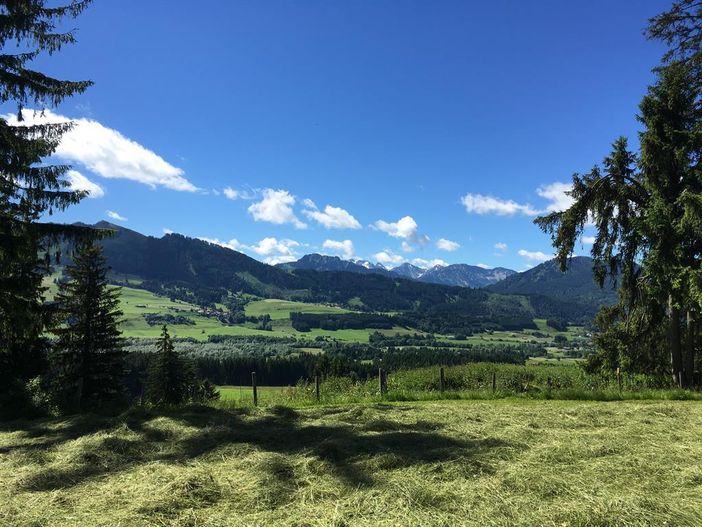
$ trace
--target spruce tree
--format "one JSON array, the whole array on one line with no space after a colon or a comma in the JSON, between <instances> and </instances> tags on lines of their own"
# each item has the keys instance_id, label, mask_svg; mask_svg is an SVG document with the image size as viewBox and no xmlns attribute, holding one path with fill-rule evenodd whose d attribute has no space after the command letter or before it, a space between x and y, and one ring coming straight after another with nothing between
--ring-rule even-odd
<instances>
[{"instance_id":1,"label":"spruce tree","mask_svg":"<svg viewBox=\"0 0 702 527\"><path fill-rule=\"evenodd\" d=\"M161 339L159 339L157 352L151 360L146 385L146 400L154 405L177 404L185 402L192 398L192 392L195 385L195 378L193 372L192 365L176 351L166 325L162 329Z\"/></svg>"},{"instance_id":2,"label":"spruce tree","mask_svg":"<svg viewBox=\"0 0 702 527\"><path fill-rule=\"evenodd\" d=\"M67 97L82 92L92 84L88 81L70 81L54 78L31 68L32 62L44 53L50 55L75 41L74 32L61 32L56 28L64 19L76 17L89 4L89 0L75 0L63 6L50 5L44 0L7 0L0 3L0 104L16 103L18 123L12 124L5 118L0 119L0 399L11 399L21 393L23 382L41 372L36 366L42 363L35 358L46 349L41 338L49 321L43 301L42 277L47 271L52 248L61 240L88 238L92 234L90 229L40 222L46 216L80 201L86 193L71 190L64 176L69 167L64 165L45 165L42 160L54 152L63 133L70 129L71 123L24 126L22 122L28 104L39 110L57 105Z\"/></svg>"},{"instance_id":3,"label":"spruce tree","mask_svg":"<svg viewBox=\"0 0 702 527\"><path fill-rule=\"evenodd\" d=\"M640 136L640 154L636 156L628 151L625 139L617 139L602 168L596 167L587 175L574 175L571 195L575 202L568 210L537 218L536 223L551 235L561 267L565 269L576 243L588 222L593 221L597 232L592 250L596 276L601 284L607 276L616 277L622 272L619 309L608 311L598 318L605 331L598 341L603 356L596 360L603 364L641 371L641 366L660 358L660 346L668 348L669 368L673 381L686 387L694 383L695 356L701 344L696 324L702 307L700 257L702 250L702 178L698 165L702 147L702 109L699 102L700 92L688 65L679 61L657 69L658 79L641 102L639 119L645 127ZM661 341L661 324L668 328L668 345ZM646 358L639 356L648 349Z\"/></svg>"},{"instance_id":4,"label":"spruce tree","mask_svg":"<svg viewBox=\"0 0 702 527\"><path fill-rule=\"evenodd\" d=\"M109 286L107 279L108 268L100 246L89 244L76 253L73 264L66 269L69 280L59 284L59 291L56 298L63 325L54 330L58 338L51 358L56 370L54 385L58 400L65 409L80 411L88 408L95 409L121 399L124 393L125 355L122 338L118 326L122 313L119 309L119 288Z\"/></svg>"}]
</instances>

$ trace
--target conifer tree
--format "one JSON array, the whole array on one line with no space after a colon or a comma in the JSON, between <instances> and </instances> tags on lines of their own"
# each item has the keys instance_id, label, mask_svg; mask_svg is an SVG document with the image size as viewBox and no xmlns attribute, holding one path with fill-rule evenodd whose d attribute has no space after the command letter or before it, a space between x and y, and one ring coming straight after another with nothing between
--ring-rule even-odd
<instances>
[{"instance_id":1,"label":"conifer tree","mask_svg":"<svg viewBox=\"0 0 702 527\"><path fill-rule=\"evenodd\" d=\"M645 127L640 136L641 154L637 157L627 150L626 140L620 139L615 142L612 153L603 161L604 170L596 167L587 175L574 175L571 195L575 202L568 210L537 218L536 223L551 235L562 268L566 268L570 254L588 222L593 221L597 232L592 250L596 276L601 284L608 275L615 277L622 273L620 309L609 311L599 318L607 330L598 341L609 345L607 364L614 367L612 349L618 341L620 358L617 365L632 365L632 358L648 348L648 358L638 357L639 364L649 362L658 355L655 348L661 344L660 323L667 317L670 372L674 381L684 386L692 386L696 351L701 346L696 325L702 305L700 259L702 252L702 179L698 164L702 150L702 110L699 103L700 92L686 63L675 62L657 70L658 79L641 102L639 119ZM637 339L633 329L641 332Z\"/></svg>"},{"instance_id":2,"label":"conifer tree","mask_svg":"<svg viewBox=\"0 0 702 527\"><path fill-rule=\"evenodd\" d=\"M26 125L22 122L28 104L40 109L55 106L69 96L82 92L92 84L88 81L68 81L51 77L31 68L31 63L42 54L50 55L76 41L73 32L60 32L57 27L64 19L77 17L91 0L75 0L63 6L50 5L46 0L5 0L0 3L0 104L13 103L17 105L17 123L0 117L0 399L11 398L22 390L22 382L39 373L32 365L41 363L31 358L43 352L42 335L49 320L43 304L42 278L48 267L51 247L61 240L87 238L92 234L90 229L39 222L47 215L76 203L84 197L86 193L71 190L64 176L69 167L64 165L45 165L42 160L54 153L62 135L71 127L71 123Z\"/></svg>"},{"instance_id":3,"label":"conifer tree","mask_svg":"<svg viewBox=\"0 0 702 527\"><path fill-rule=\"evenodd\" d=\"M194 377L191 364L176 351L166 325L162 329L162 333L158 343L158 349L150 364L146 385L146 400L155 405L172 404L180 404L191 398L191 394L194 383Z\"/></svg>"},{"instance_id":4,"label":"conifer tree","mask_svg":"<svg viewBox=\"0 0 702 527\"><path fill-rule=\"evenodd\" d=\"M124 390L125 358L122 338L118 326L122 313L119 309L119 288L109 286L107 279L108 268L100 246L89 244L81 249L74 258L74 262L66 270L69 281L59 283L59 291L56 298L63 325L53 330L58 337L51 361L56 370L54 385L58 400L65 409L79 411L89 408L98 408L122 398Z\"/></svg>"}]
</instances>

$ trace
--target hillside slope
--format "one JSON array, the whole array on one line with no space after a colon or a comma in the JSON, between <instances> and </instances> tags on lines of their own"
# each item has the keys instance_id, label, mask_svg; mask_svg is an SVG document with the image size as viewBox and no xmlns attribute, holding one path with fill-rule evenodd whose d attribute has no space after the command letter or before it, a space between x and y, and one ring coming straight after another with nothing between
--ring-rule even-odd
<instances>
[{"instance_id":1,"label":"hillside slope","mask_svg":"<svg viewBox=\"0 0 702 527\"><path fill-rule=\"evenodd\" d=\"M558 306L551 310L562 309L564 318L574 319L577 312L581 312L592 318L600 306L617 303L617 291L608 281L601 289L593 278L592 268L593 262L591 258L579 256L571 258L567 272L562 272L554 260L548 261L526 271L512 275L497 283L485 288L490 291L501 294L528 296L537 311L550 310L545 305Z\"/></svg>"},{"instance_id":2,"label":"hillside slope","mask_svg":"<svg viewBox=\"0 0 702 527\"><path fill-rule=\"evenodd\" d=\"M289 270L265 264L239 252L200 240L174 234L156 238L102 221L96 227L115 230L114 235L101 241L109 264L116 276L138 277L142 280L140 288L203 306L223 301L232 293L250 293L261 297L341 305L363 310L386 312L402 312L409 317L408 324L429 331L451 333L456 331L467 332L494 327L507 329L533 327L532 318L560 317L575 322L581 322L593 316L601 304L609 302L614 296L596 288L590 277L588 262L576 260L572 270L564 275L553 266L543 265L525 273L512 275L486 289L475 289L415 281L407 278L370 272L329 271L323 272L306 269ZM326 260L344 266L341 261Z\"/></svg>"}]
</instances>

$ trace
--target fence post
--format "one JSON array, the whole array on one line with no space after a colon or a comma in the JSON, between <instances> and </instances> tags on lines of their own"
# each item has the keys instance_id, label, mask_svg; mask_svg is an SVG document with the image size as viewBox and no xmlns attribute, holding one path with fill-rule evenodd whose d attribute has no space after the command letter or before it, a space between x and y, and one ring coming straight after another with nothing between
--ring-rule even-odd
<instances>
[{"instance_id":1,"label":"fence post","mask_svg":"<svg viewBox=\"0 0 702 527\"><path fill-rule=\"evenodd\" d=\"M551 377L547 377L547 393L550 398L551 395L552 385L552 381Z\"/></svg>"},{"instance_id":2,"label":"fence post","mask_svg":"<svg viewBox=\"0 0 702 527\"><path fill-rule=\"evenodd\" d=\"M620 394L622 391L622 381L621 374L619 366L616 370L616 375L618 387Z\"/></svg>"},{"instance_id":3,"label":"fence post","mask_svg":"<svg viewBox=\"0 0 702 527\"><path fill-rule=\"evenodd\" d=\"M253 398L253 402L254 406L257 406L258 401L257 394L256 372L252 372L252 382Z\"/></svg>"},{"instance_id":4,"label":"fence post","mask_svg":"<svg viewBox=\"0 0 702 527\"><path fill-rule=\"evenodd\" d=\"M319 403L320 399L320 375L318 372L315 376L315 391L316 399Z\"/></svg>"},{"instance_id":5,"label":"fence post","mask_svg":"<svg viewBox=\"0 0 702 527\"><path fill-rule=\"evenodd\" d=\"M493 372L492 377L492 390L494 394L496 391L496 372Z\"/></svg>"},{"instance_id":6,"label":"fence post","mask_svg":"<svg viewBox=\"0 0 702 527\"><path fill-rule=\"evenodd\" d=\"M383 397L385 393L384 370L383 372L383 370L381 366L378 371L379 387L379 392L381 397Z\"/></svg>"},{"instance_id":7,"label":"fence post","mask_svg":"<svg viewBox=\"0 0 702 527\"><path fill-rule=\"evenodd\" d=\"M439 384L440 392L444 393L445 387L445 382L444 369L442 366L440 369L440 375Z\"/></svg>"}]
</instances>

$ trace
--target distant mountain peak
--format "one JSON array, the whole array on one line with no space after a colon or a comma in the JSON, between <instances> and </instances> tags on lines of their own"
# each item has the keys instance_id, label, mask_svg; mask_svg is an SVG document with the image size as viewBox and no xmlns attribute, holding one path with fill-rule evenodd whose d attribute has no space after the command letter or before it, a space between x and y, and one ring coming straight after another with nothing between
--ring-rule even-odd
<instances>
[{"instance_id":1,"label":"distant mountain peak","mask_svg":"<svg viewBox=\"0 0 702 527\"><path fill-rule=\"evenodd\" d=\"M496 268L492 269L479 266L464 264L452 264L444 266L437 265L427 270L419 279L423 282L478 288L487 286L498 282L516 273L515 271L504 268Z\"/></svg>"},{"instance_id":2,"label":"distant mountain peak","mask_svg":"<svg viewBox=\"0 0 702 527\"><path fill-rule=\"evenodd\" d=\"M392 272L401 276L413 279L415 280L419 278L426 272L426 268L420 267L412 264L408 262L406 262L392 269Z\"/></svg>"},{"instance_id":3,"label":"distant mountain peak","mask_svg":"<svg viewBox=\"0 0 702 527\"><path fill-rule=\"evenodd\" d=\"M278 265L289 270L298 269L306 269L320 271L344 271L362 273L376 273L429 283L476 288L493 284L516 272L504 268L486 269L465 264L435 265L429 269L406 262L390 269L381 264L359 259L353 260L345 260L337 256L320 255L315 253L306 255L293 262Z\"/></svg>"},{"instance_id":4,"label":"distant mountain peak","mask_svg":"<svg viewBox=\"0 0 702 527\"><path fill-rule=\"evenodd\" d=\"M388 274L390 273L386 268L381 265L362 260L345 260L337 256L326 255L315 253L305 255L296 261L292 262L278 264L279 267L289 270L302 269L327 272L332 271L343 271L361 273L361 274L372 273Z\"/></svg>"}]
</instances>

